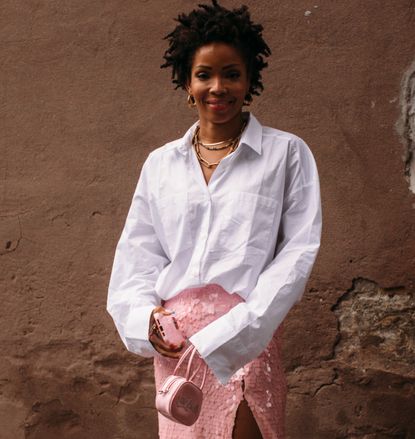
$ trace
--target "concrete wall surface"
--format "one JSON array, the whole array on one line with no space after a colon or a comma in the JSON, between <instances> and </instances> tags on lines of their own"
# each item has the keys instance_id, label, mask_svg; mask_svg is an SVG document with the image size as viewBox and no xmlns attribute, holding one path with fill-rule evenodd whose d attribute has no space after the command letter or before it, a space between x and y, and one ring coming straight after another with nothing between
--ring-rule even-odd
<instances>
[{"instance_id":1,"label":"concrete wall surface","mask_svg":"<svg viewBox=\"0 0 415 439\"><path fill-rule=\"evenodd\" d=\"M174 26L173 17L196 6L197 1L183 0L2 0L0 7L0 301L0 439L151 439L157 437L152 361L126 352L105 309L108 282L115 249L143 161L151 150L183 134L197 116L187 106L184 92L172 90L169 72L159 68L166 45L162 38ZM255 21L261 22L273 54L264 75L265 92L250 107L262 123L299 134L310 145L319 167L324 211L324 229L321 251L303 299L290 313L285 326L284 359L288 382L287 435L289 439L415 438L415 160L415 2L411 0L378 1L372 0L245 0ZM224 6L239 6L237 0L223 0Z\"/></svg>"}]
</instances>

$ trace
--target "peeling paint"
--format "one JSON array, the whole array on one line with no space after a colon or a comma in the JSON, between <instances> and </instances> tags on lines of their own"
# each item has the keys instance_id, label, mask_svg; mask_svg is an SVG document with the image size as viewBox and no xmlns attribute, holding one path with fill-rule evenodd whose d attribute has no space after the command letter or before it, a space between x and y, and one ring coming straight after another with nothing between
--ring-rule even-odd
<instances>
[{"instance_id":1,"label":"peeling paint","mask_svg":"<svg viewBox=\"0 0 415 439\"><path fill-rule=\"evenodd\" d=\"M405 167L404 172L409 184L409 188L412 193L415 193L415 62L413 62L409 69L405 72L402 83L401 104L401 117L397 124L397 130L400 135L405 148L404 157Z\"/></svg>"},{"instance_id":2,"label":"peeling paint","mask_svg":"<svg viewBox=\"0 0 415 439\"><path fill-rule=\"evenodd\" d=\"M401 285L390 288L381 288L377 283L367 279L359 278L353 281L352 288L340 297L336 304L332 308L338 318L339 326L339 335L334 348L335 359L352 366L390 372L409 377L415 377L413 362L415 355L415 298L414 294Z\"/></svg>"}]
</instances>

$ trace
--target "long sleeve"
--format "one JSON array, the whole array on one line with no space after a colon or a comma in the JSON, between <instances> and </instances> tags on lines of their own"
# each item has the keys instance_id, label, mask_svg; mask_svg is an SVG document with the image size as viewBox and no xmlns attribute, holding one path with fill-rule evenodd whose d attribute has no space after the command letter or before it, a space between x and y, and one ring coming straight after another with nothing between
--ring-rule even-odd
<instances>
[{"instance_id":1,"label":"long sleeve","mask_svg":"<svg viewBox=\"0 0 415 439\"><path fill-rule=\"evenodd\" d=\"M321 231L321 206L318 174L314 159L307 145L300 138L293 138L287 160L283 208L279 230L279 238L274 258L260 275L256 285L245 301L232 308L229 312L205 327L190 338L191 341L222 384L226 384L230 378L238 369L254 359L266 348L274 333L293 305L301 299L319 248ZM209 339L209 344L204 343L205 339Z\"/></svg>"},{"instance_id":2,"label":"long sleeve","mask_svg":"<svg viewBox=\"0 0 415 439\"><path fill-rule=\"evenodd\" d=\"M150 315L155 306L160 305L160 299L155 291L155 284L162 269L170 262L165 253L156 235L154 228L148 201L149 197L148 168L151 157L149 157L142 168L139 180L126 221L125 225L116 249L109 287L107 303L107 310L112 317L122 340L128 350L144 357L154 356L156 351L148 339L148 332Z\"/></svg>"}]
</instances>

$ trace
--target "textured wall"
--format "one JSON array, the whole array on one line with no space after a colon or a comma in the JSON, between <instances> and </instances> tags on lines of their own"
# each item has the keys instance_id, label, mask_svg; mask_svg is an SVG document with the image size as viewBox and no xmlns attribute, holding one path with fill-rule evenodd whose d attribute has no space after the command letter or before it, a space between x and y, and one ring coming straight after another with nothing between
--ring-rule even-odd
<instances>
[{"instance_id":1,"label":"textured wall","mask_svg":"<svg viewBox=\"0 0 415 439\"><path fill-rule=\"evenodd\" d=\"M144 439L157 437L151 362L126 353L105 310L106 292L113 255L142 163L150 150L183 133L196 116L186 107L184 94L171 88L168 72L158 69L165 45L161 38L172 27L172 17L198 3L190 0L81 0L3 0L0 9L0 117L0 288L1 294L0 439ZM415 199L407 181L414 180L414 119L415 1L380 2L373 0L324 1L289 0L246 0L256 21L262 22L273 54L264 77L266 91L251 108L263 123L296 133L310 143L320 170L325 221L322 248L303 301L291 312L286 324L285 363L290 390L287 418L289 439L378 438L415 438L414 290L415 272ZM240 5L238 1L223 0L226 6Z\"/></svg>"}]
</instances>

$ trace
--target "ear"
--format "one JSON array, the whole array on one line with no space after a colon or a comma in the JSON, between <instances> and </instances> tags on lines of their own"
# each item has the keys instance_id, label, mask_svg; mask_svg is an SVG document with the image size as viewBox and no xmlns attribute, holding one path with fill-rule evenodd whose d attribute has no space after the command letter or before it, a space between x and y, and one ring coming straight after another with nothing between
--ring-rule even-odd
<instances>
[{"instance_id":1,"label":"ear","mask_svg":"<svg viewBox=\"0 0 415 439\"><path fill-rule=\"evenodd\" d=\"M248 81L246 93L248 94L251 88L251 77L252 76L248 75Z\"/></svg>"},{"instance_id":2,"label":"ear","mask_svg":"<svg viewBox=\"0 0 415 439\"><path fill-rule=\"evenodd\" d=\"M249 101L247 97L248 97L250 88L250 86L248 86L246 90L244 101L245 99L245 101Z\"/></svg>"},{"instance_id":3,"label":"ear","mask_svg":"<svg viewBox=\"0 0 415 439\"><path fill-rule=\"evenodd\" d=\"M251 86L252 74L251 69L248 65L246 68L247 80L247 87L246 94L248 94Z\"/></svg>"}]
</instances>

